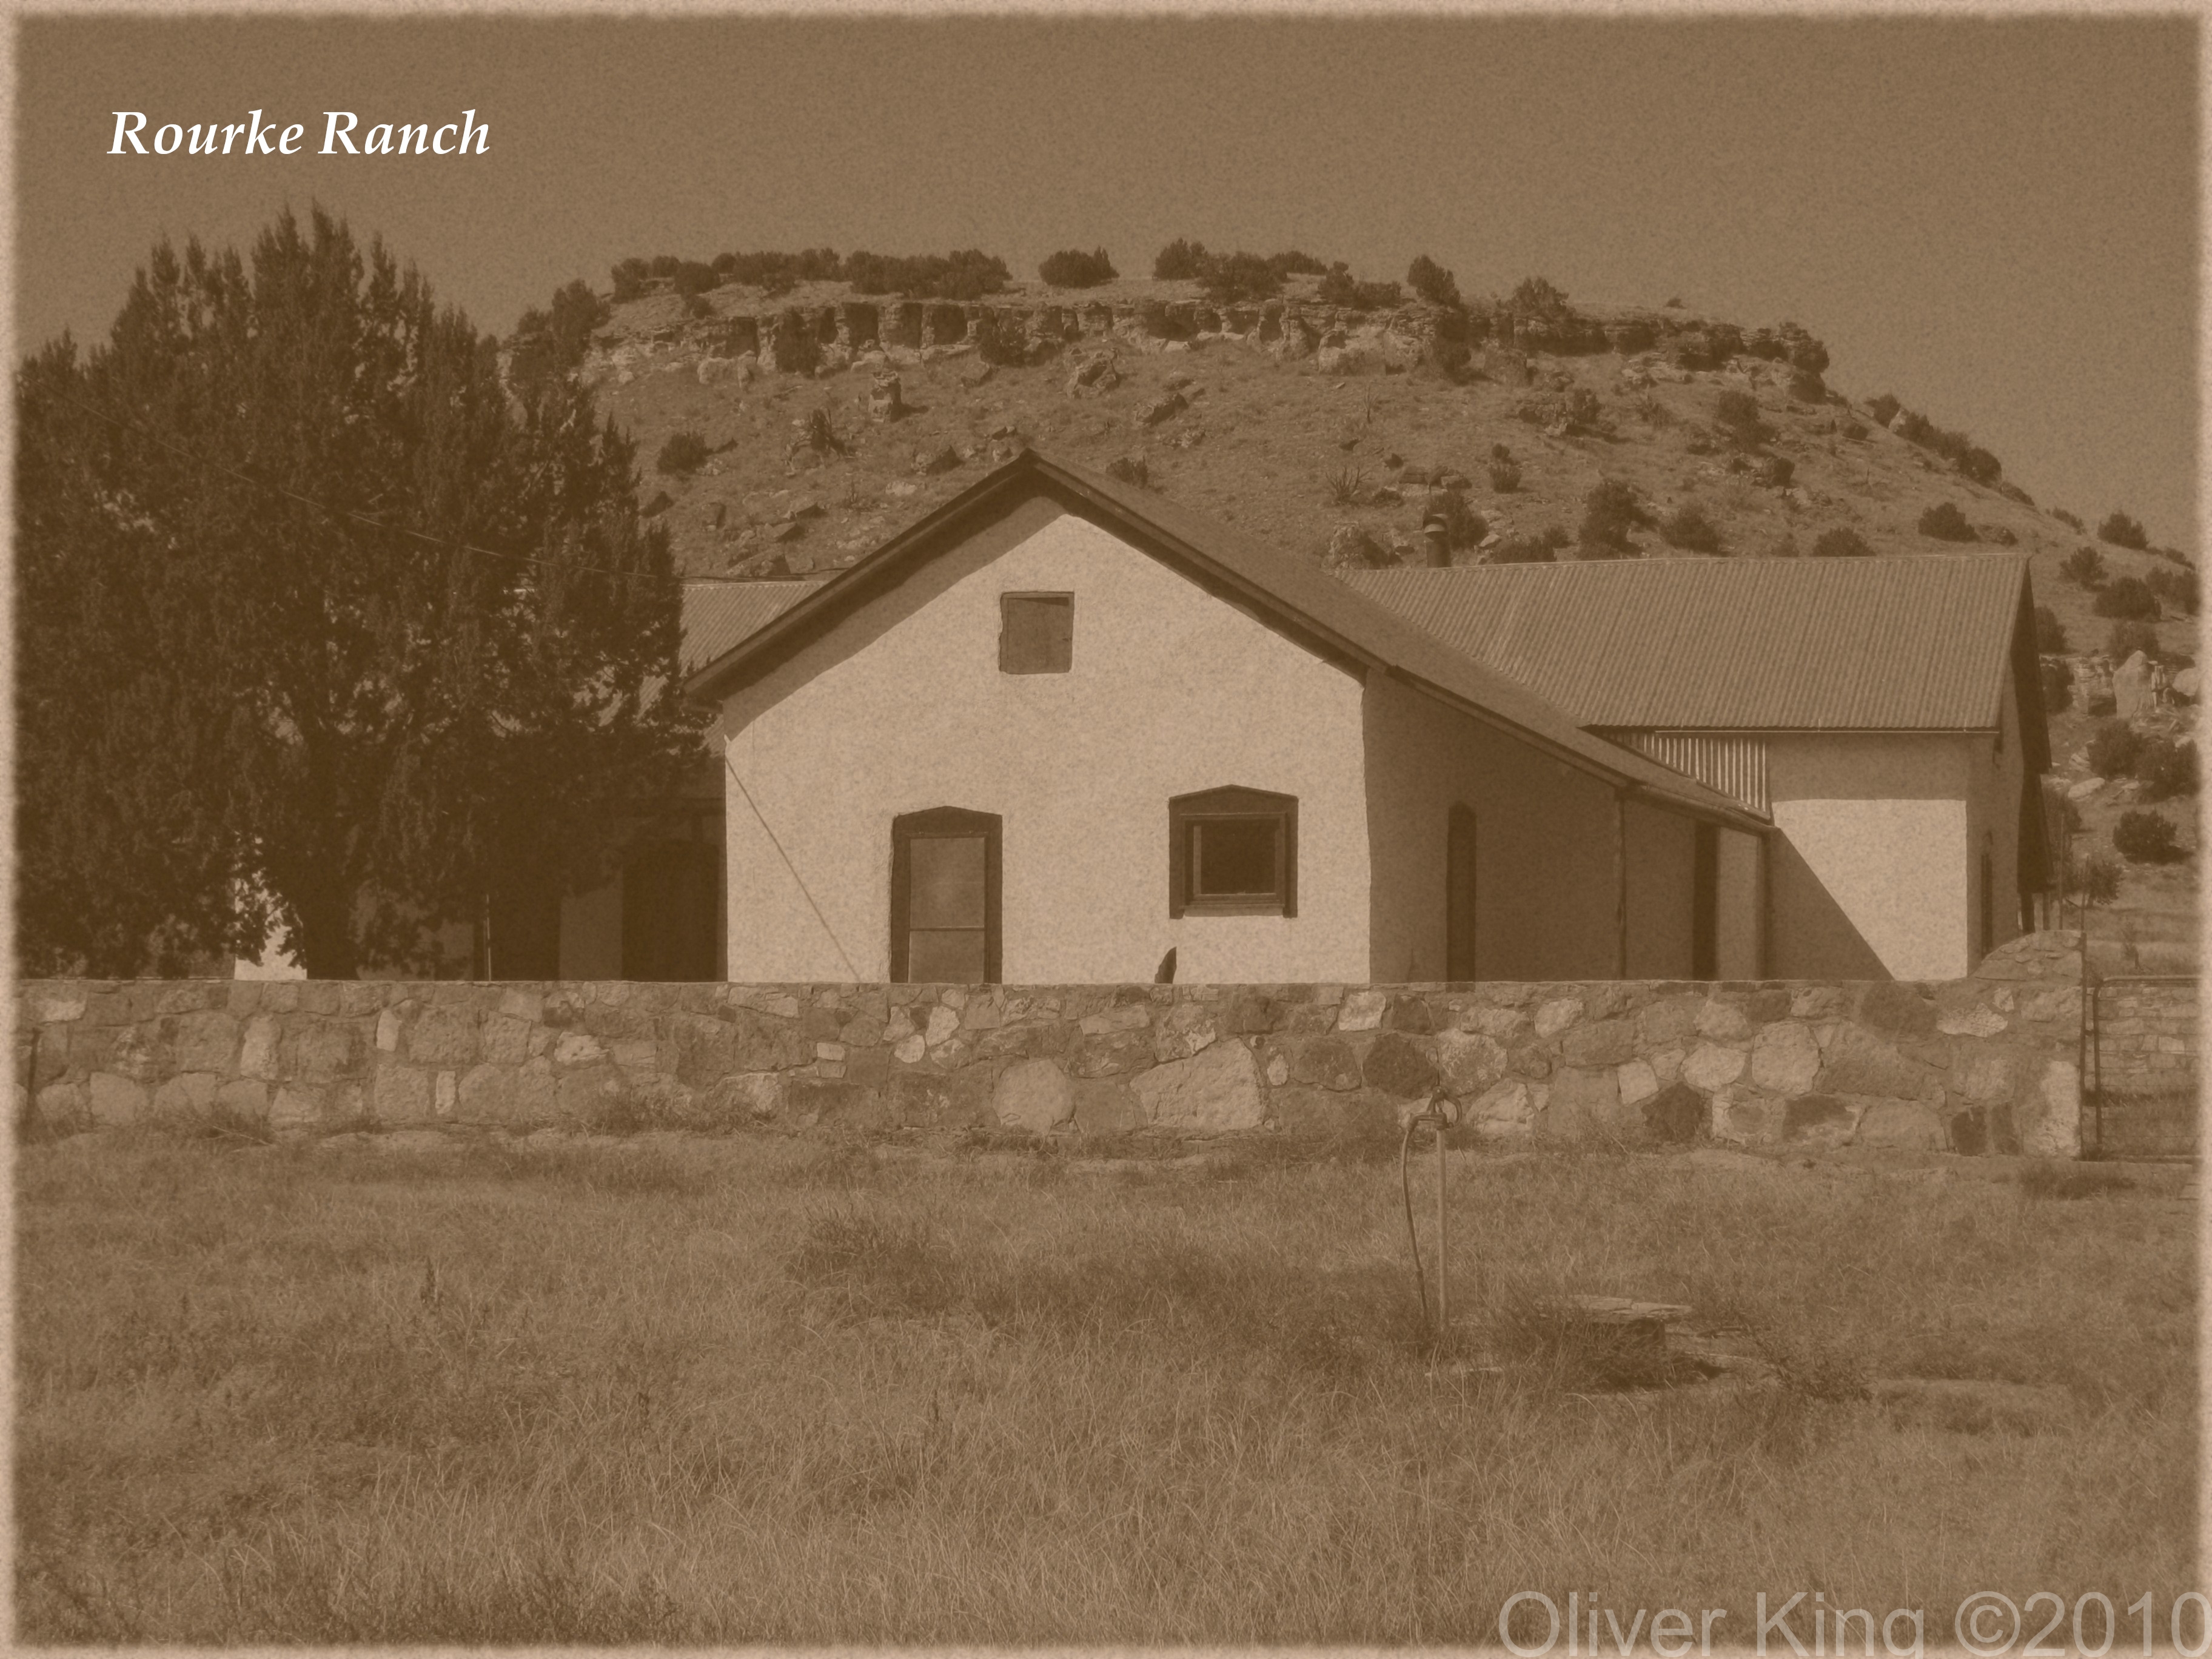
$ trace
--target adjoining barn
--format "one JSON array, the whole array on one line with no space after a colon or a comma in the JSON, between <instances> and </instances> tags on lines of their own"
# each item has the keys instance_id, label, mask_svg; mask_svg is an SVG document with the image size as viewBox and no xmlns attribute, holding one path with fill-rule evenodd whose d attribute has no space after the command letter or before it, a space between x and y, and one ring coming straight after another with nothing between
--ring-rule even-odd
<instances>
[{"instance_id":1,"label":"adjoining barn","mask_svg":"<svg viewBox=\"0 0 2212 1659\"><path fill-rule=\"evenodd\" d=\"M1531 688L1587 729L1690 773L1774 822L1767 972L1776 977L1948 978L1965 975L1993 947L2033 927L2033 899L2050 885L2040 781L2050 763L2026 556L1986 553L1874 559L1739 560L1674 558L1351 573L1350 584L1460 653Z\"/></svg>"}]
</instances>

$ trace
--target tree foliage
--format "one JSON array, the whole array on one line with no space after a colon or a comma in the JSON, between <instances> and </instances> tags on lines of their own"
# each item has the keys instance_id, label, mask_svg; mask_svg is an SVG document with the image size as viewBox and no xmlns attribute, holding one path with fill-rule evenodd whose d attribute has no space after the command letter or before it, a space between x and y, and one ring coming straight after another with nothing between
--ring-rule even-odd
<instances>
[{"instance_id":1,"label":"tree foliage","mask_svg":"<svg viewBox=\"0 0 2212 1659\"><path fill-rule=\"evenodd\" d=\"M576 885L604 872L625 815L670 794L698 746L674 688L680 599L665 533L639 522L632 447L567 377L547 377L512 404L500 381L495 346L386 252L318 210L305 226L287 211L244 258L157 246L104 345L82 356L64 339L18 373L21 678L19 722L20 955L30 971L165 972L191 953L257 950L274 921L317 977L428 964L440 925L476 916L488 893L538 880Z\"/></svg>"}]
</instances>

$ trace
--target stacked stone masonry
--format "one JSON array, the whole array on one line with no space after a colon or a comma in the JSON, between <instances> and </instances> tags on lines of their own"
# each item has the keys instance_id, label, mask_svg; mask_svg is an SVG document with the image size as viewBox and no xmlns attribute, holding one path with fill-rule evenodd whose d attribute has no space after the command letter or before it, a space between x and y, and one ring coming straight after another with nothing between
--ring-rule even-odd
<instances>
[{"instance_id":1,"label":"stacked stone masonry","mask_svg":"<svg viewBox=\"0 0 2212 1659\"><path fill-rule=\"evenodd\" d=\"M1947 983L1577 984L998 987L296 981L27 981L17 988L18 1073L26 1127L49 1134L107 1126L227 1124L287 1133L443 1124L598 1128L767 1127L828 1131L993 1129L1066 1136L1385 1133L1432 1094L1449 1099L1464 1139L1862 1146L2074 1157L2081 1150L2077 984L1987 977Z\"/></svg>"}]
</instances>

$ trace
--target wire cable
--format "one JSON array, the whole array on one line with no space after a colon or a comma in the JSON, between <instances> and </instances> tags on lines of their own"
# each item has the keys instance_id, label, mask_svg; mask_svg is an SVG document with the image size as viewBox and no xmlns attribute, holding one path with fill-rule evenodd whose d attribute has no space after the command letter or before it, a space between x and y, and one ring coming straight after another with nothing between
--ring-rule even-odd
<instances>
[{"instance_id":1,"label":"wire cable","mask_svg":"<svg viewBox=\"0 0 2212 1659\"><path fill-rule=\"evenodd\" d=\"M724 757L726 769L787 867L855 983L862 978L784 848L761 811L725 750Z\"/></svg>"}]
</instances>

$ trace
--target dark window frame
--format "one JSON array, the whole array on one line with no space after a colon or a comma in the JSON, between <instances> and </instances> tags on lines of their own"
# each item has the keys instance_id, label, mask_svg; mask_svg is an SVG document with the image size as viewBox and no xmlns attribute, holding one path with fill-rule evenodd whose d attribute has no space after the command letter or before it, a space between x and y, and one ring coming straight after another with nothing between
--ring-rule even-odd
<instances>
[{"instance_id":1,"label":"dark window frame","mask_svg":"<svg viewBox=\"0 0 2212 1659\"><path fill-rule=\"evenodd\" d=\"M1073 672L1073 629L1075 594L1067 591L1018 590L1004 592L1000 595L1000 626L999 639L999 665L1001 674L1019 675L1060 674ZM1047 602L1064 607L1066 618L1064 634L1059 643L1065 659L1052 666L1024 666L1010 665L1009 652L1012 634L1011 623L1012 605L1017 601Z\"/></svg>"},{"instance_id":2,"label":"dark window frame","mask_svg":"<svg viewBox=\"0 0 2212 1659\"><path fill-rule=\"evenodd\" d=\"M1169 914L1171 920L1186 916L1278 915L1291 919L1297 915L1297 800L1292 796L1233 785L1174 797L1169 802ZM1197 826L1210 822L1259 820L1270 820L1276 829L1277 878L1274 891L1265 895L1201 896L1192 891L1192 845Z\"/></svg>"},{"instance_id":3,"label":"dark window frame","mask_svg":"<svg viewBox=\"0 0 2212 1659\"><path fill-rule=\"evenodd\" d=\"M1480 929L1479 817L1472 807L1455 802L1448 811L1444 892L1445 928L1445 982L1470 983L1479 979L1478 943ZM1454 893L1463 874L1466 890L1466 915L1462 917Z\"/></svg>"},{"instance_id":4,"label":"dark window frame","mask_svg":"<svg viewBox=\"0 0 2212 1659\"><path fill-rule=\"evenodd\" d=\"M909 956L908 924L912 884L911 842L918 839L960 839L981 837L985 842L984 984L1000 984L1002 973L1002 878L1003 820L1000 815L952 807L939 807L897 816L892 820L892 860L889 915L890 982L907 983Z\"/></svg>"}]
</instances>

